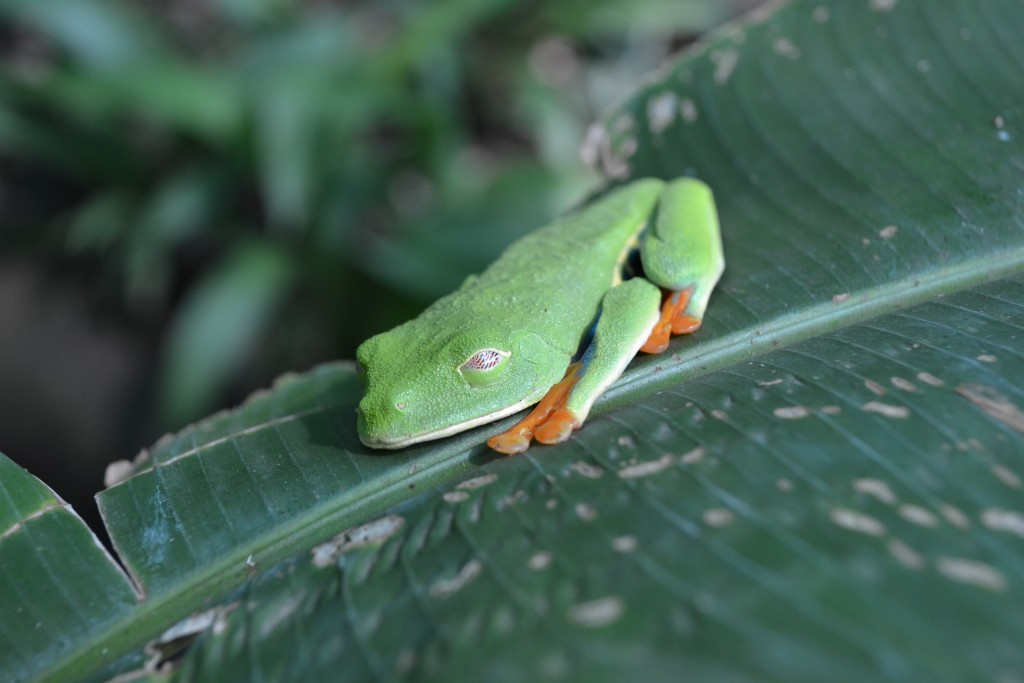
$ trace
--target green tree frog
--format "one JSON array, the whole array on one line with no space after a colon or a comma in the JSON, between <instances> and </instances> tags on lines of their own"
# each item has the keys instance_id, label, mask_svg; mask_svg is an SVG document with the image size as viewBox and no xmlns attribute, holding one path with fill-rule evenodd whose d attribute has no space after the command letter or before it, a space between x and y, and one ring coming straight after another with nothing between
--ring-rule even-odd
<instances>
[{"instance_id":1,"label":"green tree frog","mask_svg":"<svg viewBox=\"0 0 1024 683\"><path fill-rule=\"evenodd\" d=\"M710 295L725 267L715 203L707 185L696 179L682 178L667 182L656 179L636 180L518 240L481 274L469 277L459 289L437 301L413 320L366 340L356 352L365 392L358 409L358 434L368 447L392 449L447 436L502 418L537 403L535 409L517 425L487 441L494 450L509 454L525 451L533 441L558 444L583 424L595 400L617 379L637 352L659 353L667 347L670 334L690 333L700 326Z\"/></svg>"}]
</instances>

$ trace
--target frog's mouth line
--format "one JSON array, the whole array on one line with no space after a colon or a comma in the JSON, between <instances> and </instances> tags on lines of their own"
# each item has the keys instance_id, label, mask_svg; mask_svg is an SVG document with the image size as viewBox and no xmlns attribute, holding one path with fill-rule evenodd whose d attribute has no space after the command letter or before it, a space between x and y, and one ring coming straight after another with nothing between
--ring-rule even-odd
<instances>
[{"instance_id":1,"label":"frog's mouth line","mask_svg":"<svg viewBox=\"0 0 1024 683\"><path fill-rule=\"evenodd\" d=\"M528 398L494 412L460 423L435 430L394 437L367 437L360 433L359 437L361 442L368 447L379 449L400 449L420 442L443 438L462 432L483 424L495 421L515 413L539 401L539 398Z\"/></svg>"}]
</instances>

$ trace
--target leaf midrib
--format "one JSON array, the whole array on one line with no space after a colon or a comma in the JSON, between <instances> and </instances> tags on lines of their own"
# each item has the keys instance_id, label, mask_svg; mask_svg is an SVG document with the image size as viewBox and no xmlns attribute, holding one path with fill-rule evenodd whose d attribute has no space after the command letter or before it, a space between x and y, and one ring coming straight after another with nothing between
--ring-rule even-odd
<instances>
[{"instance_id":1,"label":"leaf midrib","mask_svg":"<svg viewBox=\"0 0 1024 683\"><path fill-rule=\"evenodd\" d=\"M772 352L902 309L907 308L1024 271L1024 245L964 260L955 264L917 273L851 294L848 300L838 303L828 301L776 316L770 320L733 331L714 339L702 340L700 345L669 357L667 362L650 362L625 374L596 402L592 415L603 414L677 383L682 379L698 378L740 362L752 360Z\"/></svg>"}]
</instances>

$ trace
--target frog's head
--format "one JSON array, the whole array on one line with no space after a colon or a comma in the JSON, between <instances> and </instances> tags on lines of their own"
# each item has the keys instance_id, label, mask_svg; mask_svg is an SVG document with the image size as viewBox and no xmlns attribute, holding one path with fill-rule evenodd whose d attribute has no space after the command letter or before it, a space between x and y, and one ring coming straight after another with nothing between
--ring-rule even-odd
<instances>
[{"instance_id":1,"label":"frog's head","mask_svg":"<svg viewBox=\"0 0 1024 683\"><path fill-rule=\"evenodd\" d=\"M540 399L549 387L561 379L570 355L551 346L535 333L500 330L488 332L470 328L433 330L412 321L362 343L356 355L366 394L359 404L358 431L361 441L369 447L392 449L451 435L514 413Z\"/></svg>"}]
</instances>

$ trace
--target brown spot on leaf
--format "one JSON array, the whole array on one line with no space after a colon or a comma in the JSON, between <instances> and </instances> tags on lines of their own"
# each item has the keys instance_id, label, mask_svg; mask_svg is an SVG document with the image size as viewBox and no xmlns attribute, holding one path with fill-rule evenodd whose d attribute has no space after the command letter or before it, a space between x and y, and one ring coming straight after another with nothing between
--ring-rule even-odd
<instances>
[{"instance_id":1,"label":"brown spot on leaf","mask_svg":"<svg viewBox=\"0 0 1024 683\"><path fill-rule=\"evenodd\" d=\"M782 419L800 419L808 416L812 413L806 406L789 406L777 408L773 411L774 416Z\"/></svg>"},{"instance_id":2,"label":"brown spot on leaf","mask_svg":"<svg viewBox=\"0 0 1024 683\"><path fill-rule=\"evenodd\" d=\"M1006 425L1018 432L1024 433L1024 413L1004 395L992 387L980 384L973 383L957 386L955 392L976 406L989 416Z\"/></svg>"},{"instance_id":3,"label":"brown spot on leaf","mask_svg":"<svg viewBox=\"0 0 1024 683\"><path fill-rule=\"evenodd\" d=\"M879 414L889 418L904 419L908 417L910 412L908 408L904 406L899 406L872 401L863 405L862 409L867 412L871 412Z\"/></svg>"}]
</instances>

